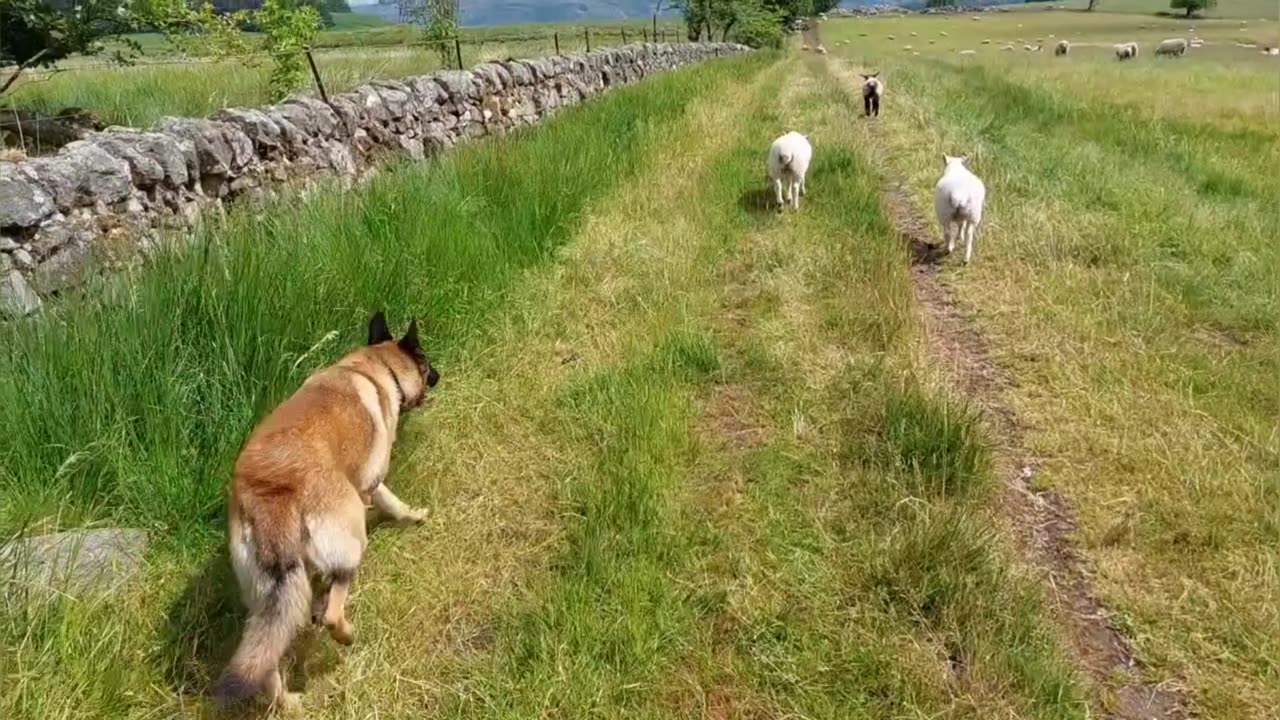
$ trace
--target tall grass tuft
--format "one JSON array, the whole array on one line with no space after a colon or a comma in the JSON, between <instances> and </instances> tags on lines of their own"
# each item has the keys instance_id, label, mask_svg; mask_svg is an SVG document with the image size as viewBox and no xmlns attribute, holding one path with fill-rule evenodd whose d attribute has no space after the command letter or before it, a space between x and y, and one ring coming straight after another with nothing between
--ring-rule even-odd
<instances>
[{"instance_id":1,"label":"tall grass tuft","mask_svg":"<svg viewBox=\"0 0 1280 720\"><path fill-rule=\"evenodd\" d=\"M760 59L704 67L617 92L516 140L465 147L432 163L385 173L361 193L326 191L307 201L281 200L255 215L240 212L224 225L199 232L192 247L170 249L121 281L100 280L33 320L0 327L0 522L1 531L32 523L63 527L99 519L163 529L168 533L206 532L221 514L221 494L234 453L254 420L285 396L311 371L330 362L360 341L369 312L384 307L399 326L418 316L447 383L450 358L477 335L480 322L523 268L547 260L572 233L587 205L633 173L661 128L681 114L687 103L717 84L755 71Z\"/></svg>"},{"instance_id":2,"label":"tall grass tuft","mask_svg":"<svg viewBox=\"0 0 1280 720\"><path fill-rule=\"evenodd\" d=\"M935 498L963 496L985 480L988 468L988 454L982 440L978 416L963 403L952 399L930 397L918 386L914 385L902 391L890 393L885 402L882 431L883 440L894 455L899 468L903 470L912 494Z\"/></svg>"}]
</instances>

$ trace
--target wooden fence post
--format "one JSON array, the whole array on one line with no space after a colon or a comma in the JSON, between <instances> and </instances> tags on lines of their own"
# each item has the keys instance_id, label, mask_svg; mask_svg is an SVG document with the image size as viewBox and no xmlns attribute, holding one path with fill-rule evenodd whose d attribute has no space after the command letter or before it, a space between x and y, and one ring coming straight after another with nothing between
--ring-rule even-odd
<instances>
[{"instance_id":1,"label":"wooden fence post","mask_svg":"<svg viewBox=\"0 0 1280 720\"><path fill-rule=\"evenodd\" d=\"M315 83L323 102L329 105L329 99L316 64L312 55L310 48L304 51L312 72Z\"/></svg>"},{"instance_id":2,"label":"wooden fence post","mask_svg":"<svg viewBox=\"0 0 1280 720\"><path fill-rule=\"evenodd\" d=\"M584 33L586 45L586 52L591 52L590 32L590 28L584 28Z\"/></svg>"},{"instance_id":3,"label":"wooden fence post","mask_svg":"<svg viewBox=\"0 0 1280 720\"><path fill-rule=\"evenodd\" d=\"M555 53L557 56L561 55L560 46L559 35L558 37L558 31L553 34L554 35Z\"/></svg>"},{"instance_id":4,"label":"wooden fence post","mask_svg":"<svg viewBox=\"0 0 1280 720\"><path fill-rule=\"evenodd\" d=\"M461 49L460 40L456 35L455 38L455 52L459 70L464 70L463 64L462 53Z\"/></svg>"}]
</instances>

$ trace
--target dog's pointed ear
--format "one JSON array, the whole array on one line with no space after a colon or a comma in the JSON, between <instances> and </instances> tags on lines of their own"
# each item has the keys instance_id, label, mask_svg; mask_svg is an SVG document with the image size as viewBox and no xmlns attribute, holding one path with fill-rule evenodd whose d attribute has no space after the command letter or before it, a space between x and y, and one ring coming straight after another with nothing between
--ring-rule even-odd
<instances>
[{"instance_id":1,"label":"dog's pointed ear","mask_svg":"<svg viewBox=\"0 0 1280 720\"><path fill-rule=\"evenodd\" d=\"M398 346L407 353L415 355L421 352L421 347L416 318L412 320L406 333L398 342Z\"/></svg>"},{"instance_id":2,"label":"dog's pointed ear","mask_svg":"<svg viewBox=\"0 0 1280 720\"><path fill-rule=\"evenodd\" d=\"M374 345L391 340L393 336L388 328L384 312L380 310L371 317L369 325L369 334L368 345Z\"/></svg>"}]
</instances>

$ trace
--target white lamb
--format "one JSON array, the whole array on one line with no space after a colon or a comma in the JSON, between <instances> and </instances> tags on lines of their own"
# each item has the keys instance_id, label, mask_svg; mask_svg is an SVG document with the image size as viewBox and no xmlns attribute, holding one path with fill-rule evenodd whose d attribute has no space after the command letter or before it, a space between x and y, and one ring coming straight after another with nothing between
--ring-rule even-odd
<instances>
[{"instance_id":1,"label":"white lamb","mask_svg":"<svg viewBox=\"0 0 1280 720\"><path fill-rule=\"evenodd\" d=\"M1058 42L1055 47L1055 56L1064 56L1069 54L1071 46L1068 40L1063 39Z\"/></svg>"},{"instance_id":2,"label":"white lamb","mask_svg":"<svg viewBox=\"0 0 1280 720\"><path fill-rule=\"evenodd\" d=\"M1122 61L1137 58L1139 54L1139 47L1137 43L1133 42L1128 42L1114 45L1114 49L1117 59Z\"/></svg>"},{"instance_id":3,"label":"white lamb","mask_svg":"<svg viewBox=\"0 0 1280 720\"><path fill-rule=\"evenodd\" d=\"M984 183L964 166L968 157L953 157L944 155L945 170L935 189L935 208L938 221L942 228L948 253L953 252L957 236L963 236L966 244L964 263L968 264L971 259L977 228L981 223L986 193Z\"/></svg>"},{"instance_id":4,"label":"white lamb","mask_svg":"<svg viewBox=\"0 0 1280 720\"><path fill-rule=\"evenodd\" d=\"M1173 39L1166 39L1159 44L1155 51L1156 56L1166 55L1179 57L1185 54L1188 48L1188 41L1181 38L1175 38Z\"/></svg>"},{"instance_id":5,"label":"white lamb","mask_svg":"<svg viewBox=\"0 0 1280 720\"><path fill-rule=\"evenodd\" d=\"M785 202L789 201L794 209L799 209L801 196L805 194L805 177L811 161L813 152L810 142L802 135L796 132L789 132L775 140L770 148L768 164L768 173L773 185L779 212L783 210ZM784 180L786 184L784 194Z\"/></svg>"}]
</instances>

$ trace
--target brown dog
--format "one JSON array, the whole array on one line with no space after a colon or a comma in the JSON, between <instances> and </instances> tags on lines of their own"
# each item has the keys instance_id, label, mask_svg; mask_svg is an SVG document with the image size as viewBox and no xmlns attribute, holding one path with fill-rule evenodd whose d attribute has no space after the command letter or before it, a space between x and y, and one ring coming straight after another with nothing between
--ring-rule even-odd
<instances>
[{"instance_id":1,"label":"brown dog","mask_svg":"<svg viewBox=\"0 0 1280 720\"><path fill-rule=\"evenodd\" d=\"M213 693L223 703L260 694L271 704L296 704L298 695L286 692L279 666L297 631L307 622L312 600L311 578L318 575L323 589L315 599L314 615L338 643L352 644L355 632L344 614L348 592L366 546L365 502L397 522L421 523L424 513L410 509L384 485L400 415L417 407L439 378L419 343L415 320L402 340L393 339L382 312L370 319L369 344L307 378L301 388L263 420L246 442L234 468L229 518L231 559L249 615L239 647Z\"/></svg>"}]
</instances>

